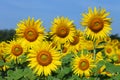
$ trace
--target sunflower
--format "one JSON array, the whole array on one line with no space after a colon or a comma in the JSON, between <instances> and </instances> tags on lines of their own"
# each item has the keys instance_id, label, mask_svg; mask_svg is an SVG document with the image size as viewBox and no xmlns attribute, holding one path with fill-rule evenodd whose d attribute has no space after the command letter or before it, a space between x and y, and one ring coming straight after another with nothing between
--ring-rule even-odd
<instances>
[{"instance_id":1,"label":"sunflower","mask_svg":"<svg viewBox=\"0 0 120 80\"><path fill-rule=\"evenodd\" d=\"M27 50L27 48L21 44L22 42L22 40L19 39L10 41L9 42L6 46L5 51L6 55L5 53L7 59L11 61L12 60L14 60L16 63L16 59L19 63L20 59L18 58L23 55Z\"/></svg>"},{"instance_id":2,"label":"sunflower","mask_svg":"<svg viewBox=\"0 0 120 80\"><path fill-rule=\"evenodd\" d=\"M114 46L118 44L119 44L119 43L118 39L113 39L111 42L112 45Z\"/></svg>"},{"instance_id":3,"label":"sunflower","mask_svg":"<svg viewBox=\"0 0 120 80\"><path fill-rule=\"evenodd\" d=\"M0 55L4 55L3 54L5 50L5 48L7 44L6 42L2 41L0 44Z\"/></svg>"},{"instance_id":4,"label":"sunflower","mask_svg":"<svg viewBox=\"0 0 120 80\"><path fill-rule=\"evenodd\" d=\"M5 48L7 44L6 42L2 41L0 44L0 59L2 59L5 49Z\"/></svg>"},{"instance_id":5,"label":"sunflower","mask_svg":"<svg viewBox=\"0 0 120 80\"><path fill-rule=\"evenodd\" d=\"M28 55L28 61L30 62L28 66L32 69L33 69L34 73L35 73L40 76L44 76L42 75L46 76L51 75L52 70L53 71L56 71L59 65L60 66L61 65L61 61L59 61L60 57L60 54L51 46L52 45L47 43L47 42L41 42L42 44L38 47L34 47L31 49L29 54Z\"/></svg>"},{"instance_id":6,"label":"sunflower","mask_svg":"<svg viewBox=\"0 0 120 80\"><path fill-rule=\"evenodd\" d=\"M103 55L102 57L102 52L98 51L100 52L97 52L96 57L94 61L96 62L94 63L98 63L100 61L105 59L103 59L104 57Z\"/></svg>"},{"instance_id":7,"label":"sunflower","mask_svg":"<svg viewBox=\"0 0 120 80\"><path fill-rule=\"evenodd\" d=\"M83 31L77 30L74 36L73 37L74 40L71 42L70 41L70 46L68 47L72 50L70 51L76 52L77 50L77 52L82 48L79 46L82 46L84 42L85 39L82 32Z\"/></svg>"},{"instance_id":8,"label":"sunflower","mask_svg":"<svg viewBox=\"0 0 120 80\"><path fill-rule=\"evenodd\" d=\"M110 30L112 30L111 26L110 28L111 18L107 18L107 16L111 13L105 11L107 10L104 9L100 9L99 7L98 11L95 6L94 10L93 12L91 8L87 9L89 10L88 13L84 13L82 14L83 18L82 17L81 25L86 27L85 32L85 33L87 36L88 37L89 37L93 40L99 39L103 39L108 36L109 33L110 35Z\"/></svg>"},{"instance_id":9,"label":"sunflower","mask_svg":"<svg viewBox=\"0 0 120 80\"><path fill-rule=\"evenodd\" d=\"M5 61L3 62L8 62L10 60L8 60L4 57L5 51L5 50L7 43L3 41L0 43L0 60ZM2 66L0 66L0 70L6 71L9 67L5 64Z\"/></svg>"},{"instance_id":10,"label":"sunflower","mask_svg":"<svg viewBox=\"0 0 120 80\"><path fill-rule=\"evenodd\" d=\"M111 58L114 54L115 56L115 48L112 46L108 44L108 46L107 44L104 48L104 51L107 57Z\"/></svg>"},{"instance_id":11,"label":"sunflower","mask_svg":"<svg viewBox=\"0 0 120 80\"><path fill-rule=\"evenodd\" d=\"M77 56L73 59L72 66L73 73L79 76L84 77L82 76L89 77L90 77L91 74L89 73L93 72L90 70L96 66L92 63L94 63L94 60L93 60L91 55L86 54L86 55L81 54L79 58L79 56Z\"/></svg>"},{"instance_id":12,"label":"sunflower","mask_svg":"<svg viewBox=\"0 0 120 80\"><path fill-rule=\"evenodd\" d=\"M17 37L22 39L23 40L23 44L26 46L31 47L32 46L36 46L36 45L39 41L43 40L44 35L44 31L45 29L42 25L42 21L41 20L37 20L35 21L33 17L31 20L29 16L28 19L29 20L25 20L21 21L17 24L16 33Z\"/></svg>"},{"instance_id":13,"label":"sunflower","mask_svg":"<svg viewBox=\"0 0 120 80\"><path fill-rule=\"evenodd\" d=\"M61 52L61 58L65 56L68 56L66 55L71 53L71 49L69 48L69 44L67 43L63 45L60 50Z\"/></svg>"},{"instance_id":14,"label":"sunflower","mask_svg":"<svg viewBox=\"0 0 120 80\"><path fill-rule=\"evenodd\" d=\"M94 45L93 41L89 40L85 40L84 43L85 41L84 46L85 44L85 49L89 50L93 50L94 49ZM88 45L89 45L89 46L88 47Z\"/></svg>"},{"instance_id":15,"label":"sunflower","mask_svg":"<svg viewBox=\"0 0 120 80\"><path fill-rule=\"evenodd\" d=\"M75 32L75 25L74 25L72 20L70 20L67 18L62 17L59 17L55 18L53 22L52 23L51 29L50 27L51 32L50 32L52 36L54 42L65 43L67 42L65 41L73 41L73 36Z\"/></svg>"},{"instance_id":16,"label":"sunflower","mask_svg":"<svg viewBox=\"0 0 120 80\"><path fill-rule=\"evenodd\" d=\"M120 42L115 45L115 50L120 50Z\"/></svg>"},{"instance_id":17,"label":"sunflower","mask_svg":"<svg viewBox=\"0 0 120 80\"><path fill-rule=\"evenodd\" d=\"M118 50L120 49L116 50L116 52L114 56L112 57L114 61L115 66L116 65L119 65L120 67L120 50Z\"/></svg>"},{"instance_id":18,"label":"sunflower","mask_svg":"<svg viewBox=\"0 0 120 80\"><path fill-rule=\"evenodd\" d=\"M104 65L102 66L101 66L98 72L99 74L109 76L107 77L112 77L112 73L111 73L107 71L104 70L106 70L106 66Z\"/></svg>"}]
</instances>

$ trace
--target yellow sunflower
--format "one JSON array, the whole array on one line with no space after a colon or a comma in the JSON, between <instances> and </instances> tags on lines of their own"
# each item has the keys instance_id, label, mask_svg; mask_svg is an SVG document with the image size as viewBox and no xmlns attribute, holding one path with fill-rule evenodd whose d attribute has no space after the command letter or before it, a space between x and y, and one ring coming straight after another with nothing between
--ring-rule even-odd
<instances>
[{"instance_id":1,"label":"yellow sunflower","mask_svg":"<svg viewBox=\"0 0 120 80\"><path fill-rule=\"evenodd\" d=\"M113 39L111 42L112 45L115 46L118 44L119 44L119 40L117 39Z\"/></svg>"},{"instance_id":2,"label":"yellow sunflower","mask_svg":"<svg viewBox=\"0 0 120 80\"><path fill-rule=\"evenodd\" d=\"M102 52L98 51L100 52L97 52L96 57L94 61L96 62L94 63L97 63L102 60L105 60L103 58L105 57L102 56ZM94 57L94 56L93 55L93 57Z\"/></svg>"},{"instance_id":3,"label":"yellow sunflower","mask_svg":"<svg viewBox=\"0 0 120 80\"><path fill-rule=\"evenodd\" d=\"M108 36L109 33L110 35L110 30L112 30L111 26L110 28L111 18L107 18L107 16L111 13L105 11L107 10L104 9L100 9L99 7L98 11L95 6L94 10L93 12L91 8L87 9L89 10L88 13L84 13L82 14L83 18L82 17L81 25L86 27L85 32L85 33L87 36L88 37L89 37L93 40L99 39L103 39Z\"/></svg>"},{"instance_id":4,"label":"yellow sunflower","mask_svg":"<svg viewBox=\"0 0 120 80\"><path fill-rule=\"evenodd\" d=\"M6 42L2 41L0 44L0 55L3 55L5 50L5 48L7 44Z\"/></svg>"},{"instance_id":5,"label":"yellow sunflower","mask_svg":"<svg viewBox=\"0 0 120 80\"><path fill-rule=\"evenodd\" d=\"M115 48L114 47L110 45L106 45L104 48L104 51L107 57L111 58L114 54L115 56Z\"/></svg>"},{"instance_id":6,"label":"yellow sunflower","mask_svg":"<svg viewBox=\"0 0 120 80\"><path fill-rule=\"evenodd\" d=\"M76 52L77 50L77 52L81 49L80 46L83 45L85 39L82 32L83 31L77 30L74 36L73 37L74 40L71 42L70 41L70 46L68 47L72 50L70 51Z\"/></svg>"},{"instance_id":7,"label":"yellow sunflower","mask_svg":"<svg viewBox=\"0 0 120 80\"><path fill-rule=\"evenodd\" d=\"M109 76L107 77L112 77L113 74L107 71L104 70L106 70L106 66L105 65L101 66L101 67L98 72L99 74Z\"/></svg>"},{"instance_id":8,"label":"yellow sunflower","mask_svg":"<svg viewBox=\"0 0 120 80\"><path fill-rule=\"evenodd\" d=\"M10 60L8 60L4 57L5 53L5 50L7 43L3 41L0 43L0 60L4 60L2 61L7 62ZM2 65L4 66L0 66L0 70L6 71L9 67L6 65Z\"/></svg>"},{"instance_id":9,"label":"yellow sunflower","mask_svg":"<svg viewBox=\"0 0 120 80\"><path fill-rule=\"evenodd\" d=\"M114 56L112 57L114 61L115 66L116 65L119 65L120 67L120 50L118 50L120 49L116 50L116 52Z\"/></svg>"},{"instance_id":10,"label":"yellow sunflower","mask_svg":"<svg viewBox=\"0 0 120 80\"><path fill-rule=\"evenodd\" d=\"M66 56L66 55L71 53L71 49L69 48L69 44L67 43L65 44L64 44L60 50L61 52L61 58L65 56Z\"/></svg>"},{"instance_id":11,"label":"yellow sunflower","mask_svg":"<svg viewBox=\"0 0 120 80\"><path fill-rule=\"evenodd\" d=\"M93 50L94 49L94 45L93 41L89 40L85 40L84 43L85 41L84 46L85 44L85 49L89 50ZM88 45L89 45L89 46L88 47Z\"/></svg>"},{"instance_id":12,"label":"yellow sunflower","mask_svg":"<svg viewBox=\"0 0 120 80\"><path fill-rule=\"evenodd\" d=\"M5 53L7 59L12 60L14 60L16 63L16 59L17 59L27 51L26 47L21 44L22 42L22 40L19 39L10 41L9 42L6 46L5 51L6 55ZM18 63L20 60L19 58Z\"/></svg>"},{"instance_id":13,"label":"yellow sunflower","mask_svg":"<svg viewBox=\"0 0 120 80\"><path fill-rule=\"evenodd\" d=\"M70 20L67 18L61 17L57 17L57 19L56 17L52 23L52 27L50 28L51 30L51 32L50 32L53 37L54 42L65 43L67 41L73 41L73 36L75 32L75 25L74 25L72 20Z\"/></svg>"},{"instance_id":14,"label":"yellow sunflower","mask_svg":"<svg viewBox=\"0 0 120 80\"><path fill-rule=\"evenodd\" d=\"M120 42L115 45L115 50L120 50Z\"/></svg>"},{"instance_id":15,"label":"yellow sunflower","mask_svg":"<svg viewBox=\"0 0 120 80\"><path fill-rule=\"evenodd\" d=\"M91 73L91 69L95 67L94 63L93 65L94 61L95 60L93 60L91 55L86 54L86 55L81 54L80 57L77 56L73 59L72 66L73 73L81 77L83 76L88 77L90 77Z\"/></svg>"},{"instance_id":16,"label":"yellow sunflower","mask_svg":"<svg viewBox=\"0 0 120 80\"><path fill-rule=\"evenodd\" d=\"M44 76L42 75L46 76L51 75L52 70L53 71L56 71L59 65L60 66L61 65L61 61L59 61L60 57L60 55L51 45L46 42L42 42L41 46L40 44L39 47L34 47L31 51L30 49L30 53L28 55L28 61L30 62L28 66L32 69L33 69L34 73L35 73L40 76Z\"/></svg>"},{"instance_id":17,"label":"yellow sunflower","mask_svg":"<svg viewBox=\"0 0 120 80\"><path fill-rule=\"evenodd\" d=\"M21 38L23 40L23 44L26 46L31 47L32 46L36 46L39 41L43 40L44 35L44 31L45 29L42 25L42 24L41 20L37 20L35 21L33 17L31 20L29 16L28 19L29 20L25 20L21 21L17 24L16 33L17 37Z\"/></svg>"}]
</instances>

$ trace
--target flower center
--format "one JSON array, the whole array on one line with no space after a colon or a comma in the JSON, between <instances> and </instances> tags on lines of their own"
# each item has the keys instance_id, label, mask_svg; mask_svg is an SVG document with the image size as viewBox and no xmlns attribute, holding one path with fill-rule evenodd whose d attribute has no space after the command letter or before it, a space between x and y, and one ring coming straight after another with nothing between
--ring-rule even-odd
<instances>
[{"instance_id":1,"label":"flower center","mask_svg":"<svg viewBox=\"0 0 120 80\"><path fill-rule=\"evenodd\" d=\"M22 54L23 52L23 48L19 45L14 45L12 48L11 52L16 56L18 56Z\"/></svg>"},{"instance_id":2,"label":"flower center","mask_svg":"<svg viewBox=\"0 0 120 80\"><path fill-rule=\"evenodd\" d=\"M120 42L117 46L118 49L120 49Z\"/></svg>"},{"instance_id":3,"label":"flower center","mask_svg":"<svg viewBox=\"0 0 120 80\"><path fill-rule=\"evenodd\" d=\"M25 33L24 31L24 36L28 41L32 42L36 40L38 36L38 32L33 28L26 28Z\"/></svg>"},{"instance_id":4,"label":"flower center","mask_svg":"<svg viewBox=\"0 0 120 80\"><path fill-rule=\"evenodd\" d=\"M37 60L40 65L45 66L49 65L52 61L52 57L50 53L47 51L40 51L37 56Z\"/></svg>"},{"instance_id":5,"label":"flower center","mask_svg":"<svg viewBox=\"0 0 120 80\"><path fill-rule=\"evenodd\" d=\"M113 51L111 50L113 49L109 48L105 51L109 54Z\"/></svg>"},{"instance_id":6,"label":"flower center","mask_svg":"<svg viewBox=\"0 0 120 80\"><path fill-rule=\"evenodd\" d=\"M77 36L72 37L74 38L74 41L69 43L72 45L76 45L79 41L79 37Z\"/></svg>"},{"instance_id":7,"label":"flower center","mask_svg":"<svg viewBox=\"0 0 120 80\"><path fill-rule=\"evenodd\" d=\"M65 47L63 47L62 53L66 53L67 52L67 48Z\"/></svg>"},{"instance_id":8,"label":"flower center","mask_svg":"<svg viewBox=\"0 0 120 80\"><path fill-rule=\"evenodd\" d=\"M93 20L91 21L89 26L88 26L93 32L97 33L102 30L104 26L104 22L99 18L93 18L95 19L91 19Z\"/></svg>"},{"instance_id":9,"label":"flower center","mask_svg":"<svg viewBox=\"0 0 120 80\"><path fill-rule=\"evenodd\" d=\"M89 61L85 59L81 59L79 63L79 69L83 70L83 71L88 69L89 67Z\"/></svg>"},{"instance_id":10,"label":"flower center","mask_svg":"<svg viewBox=\"0 0 120 80\"><path fill-rule=\"evenodd\" d=\"M58 28L56 32L57 36L62 37L60 38L65 38L69 33L69 28L62 26L63 27L58 27Z\"/></svg>"}]
</instances>

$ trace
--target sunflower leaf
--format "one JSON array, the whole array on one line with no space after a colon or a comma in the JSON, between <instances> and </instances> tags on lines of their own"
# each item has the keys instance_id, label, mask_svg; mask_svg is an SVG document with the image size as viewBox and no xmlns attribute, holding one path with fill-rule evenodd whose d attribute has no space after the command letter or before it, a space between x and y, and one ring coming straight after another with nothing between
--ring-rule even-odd
<instances>
[{"instance_id":1,"label":"sunflower leaf","mask_svg":"<svg viewBox=\"0 0 120 80\"><path fill-rule=\"evenodd\" d=\"M27 67L26 67L23 72L24 78L31 79L29 80L33 80L37 77L33 74L33 71Z\"/></svg>"},{"instance_id":2,"label":"sunflower leaf","mask_svg":"<svg viewBox=\"0 0 120 80\"><path fill-rule=\"evenodd\" d=\"M4 61L2 60L0 60L0 66L3 66L4 65Z\"/></svg>"},{"instance_id":3,"label":"sunflower leaf","mask_svg":"<svg viewBox=\"0 0 120 80\"><path fill-rule=\"evenodd\" d=\"M113 73L120 72L119 69L120 71L120 66L117 66L111 63L107 62L106 65L106 71Z\"/></svg>"}]
</instances>

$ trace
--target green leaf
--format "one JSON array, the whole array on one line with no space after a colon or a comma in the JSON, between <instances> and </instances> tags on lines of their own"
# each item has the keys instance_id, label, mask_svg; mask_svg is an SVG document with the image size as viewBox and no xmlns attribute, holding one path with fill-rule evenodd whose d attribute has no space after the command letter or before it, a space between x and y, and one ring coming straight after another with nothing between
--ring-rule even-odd
<instances>
[{"instance_id":1,"label":"green leaf","mask_svg":"<svg viewBox=\"0 0 120 80\"><path fill-rule=\"evenodd\" d=\"M35 80L36 76L34 75L32 70L27 67L26 67L23 72L24 79L25 78L27 78L29 80Z\"/></svg>"},{"instance_id":2,"label":"green leaf","mask_svg":"<svg viewBox=\"0 0 120 80\"><path fill-rule=\"evenodd\" d=\"M69 67L71 62L70 62L72 59L73 55L71 53L67 55L62 58L62 65L68 67Z\"/></svg>"},{"instance_id":3,"label":"green leaf","mask_svg":"<svg viewBox=\"0 0 120 80\"><path fill-rule=\"evenodd\" d=\"M105 62L103 60L99 61L96 65L96 67L92 69L92 72L96 73L97 72L98 72L100 68L104 65L105 65Z\"/></svg>"},{"instance_id":4,"label":"green leaf","mask_svg":"<svg viewBox=\"0 0 120 80\"><path fill-rule=\"evenodd\" d=\"M21 64L25 63L27 58L26 59L26 55L23 55L18 58L19 59L21 60L20 63Z\"/></svg>"},{"instance_id":5,"label":"green leaf","mask_svg":"<svg viewBox=\"0 0 120 80\"><path fill-rule=\"evenodd\" d=\"M107 62L106 65L106 71L113 73L120 72L120 66L117 66L111 63Z\"/></svg>"},{"instance_id":6,"label":"green leaf","mask_svg":"<svg viewBox=\"0 0 120 80\"><path fill-rule=\"evenodd\" d=\"M61 69L58 75L57 76L58 78L63 79L63 77L67 77L67 73L68 75L71 71L71 68L69 67L65 67L61 68Z\"/></svg>"},{"instance_id":7,"label":"green leaf","mask_svg":"<svg viewBox=\"0 0 120 80\"><path fill-rule=\"evenodd\" d=\"M73 76L69 79L74 80L82 80L82 78L80 78L80 77L76 75L71 75Z\"/></svg>"},{"instance_id":8,"label":"green leaf","mask_svg":"<svg viewBox=\"0 0 120 80\"><path fill-rule=\"evenodd\" d=\"M22 69L18 69L14 71L10 70L8 70L7 75L9 76L5 77L9 80L17 80L21 78L22 76L23 78L23 73L22 75L23 71Z\"/></svg>"},{"instance_id":9,"label":"green leaf","mask_svg":"<svg viewBox=\"0 0 120 80\"><path fill-rule=\"evenodd\" d=\"M0 60L0 66L3 66L4 65L4 61L2 60Z\"/></svg>"},{"instance_id":10,"label":"green leaf","mask_svg":"<svg viewBox=\"0 0 120 80\"><path fill-rule=\"evenodd\" d=\"M49 76L48 75L47 80L61 80L59 79L54 76Z\"/></svg>"},{"instance_id":11,"label":"green leaf","mask_svg":"<svg viewBox=\"0 0 120 80\"><path fill-rule=\"evenodd\" d=\"M0 76L0 80L3 80L2 76Z\"/></svg>"},{"instance_id":12,"label":"green leaf","mask_svg":"<svg viewBox=\"0 0 120 80\"><path fill-rule=\"evenodd\" d=\"M117 74L111 78L114 80L119 80L120 78L120 74Z\"/></svg>"}]
</instances>

